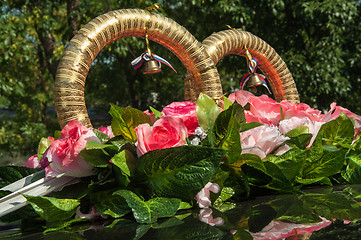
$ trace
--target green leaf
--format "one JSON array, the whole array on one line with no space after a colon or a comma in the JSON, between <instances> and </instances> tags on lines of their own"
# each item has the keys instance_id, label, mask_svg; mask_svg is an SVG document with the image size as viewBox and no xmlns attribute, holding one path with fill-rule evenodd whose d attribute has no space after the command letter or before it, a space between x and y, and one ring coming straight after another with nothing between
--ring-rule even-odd
<instances>
[{"instance_id":1,"label":"green leaf","mask_svg":"<svg viewBox=\"0 0 361 240\"><path fill-rule=\"evenodd\" d=\"M198 121L199 125L206 131L207 131L212 128L213 125L217 117L220 113L220 109L212 99L206 95L201 93L198 98L196 105L196 114Z\"/></svg>"},{"instance_id":2,"label":"green leaf","mask_svg":"<svg viewBox=\"0 0 361 240\"><path fill-rule=\"evenodd\" d=\"M111 124L112 130L115 136L122 135L126 140L130 140L132 142L136 142L137 138L136 134L134 129L139 125L145 123L151 124L150 117L145 113L141 111L134 108L127 107L125 108L121 108L115 105L111 104L111 107L109 112L113 118Z\"/></svg>"},{"instance_id":3,"label":"green leaf","mask_svg":"<svg viewBox=\"0 0 361 240\"><path fill-rule=\"evenodd\" d=\"M302 175L302 178L307 179L317 178L322 177L329 177L341 171L345 161L345 156L346 152L345 148L335 152L325 152L321 158L316 160L312 162L307 162L307 165L305 164Z\"/></svg>"},{"instance_id":4,"label":"green leaf","mask_svg":"<svg viewBox=\"0 0 361 240\"><path fill-rule=\"evenodd\" d=\"M302 149L303 149L309 144L312 137L312 134L309 133L309 131L308 127L304 126L300 126L289 131L289 132L285 134L285 136L290 138L291 139L287 141L287 144L291 143Z\"/></svg>"},{"instance_id":5,"label":"green leaf","mask_svg":"<svg viewBox=\"0 0 361 240\"><path fill-rule=\"evenodd\" d=\"M59 226L47 228L44 232L44 234L49 234L51 232L58 232L57 234L59 234L59 232L58 231L65 229L73 225L81 223L90 222L90 219L88 218L75 218L77 219L72 219L68 221L62 222L58 225ZM72 238L69 239L69 235L68 237L67 235L68 239L67 237L68 240L72 240ZM74 237L77 235L74 235L73 238L78 239ZM62 237L64 237L63 235ZM53 237L52 239L54 239Z\"/></svg>"},{"instance_id":6,"label":"green leaf","mask_svg":"<svg viewBox=\"0 0 361 240\"><path fill-rule=\"evenodd\" d=\"M269 160L271 161L271 162L277 165L282 172L287 178L290 182L294 182L295 178L300 175L304 164L305 159L307 156L307 152L310 150L303 150L296 148L294 148L279 156L276 156Z\"/></svg>"},{"instance_id":7,"label":"green leaf","mask_svg":"<svg viewBox=\"0 0 361 240\"><path fill-rule=\"evenodd\" d=\"M98 130L95 130L94 132L96 136L101 142L102 143L103 143L107 142L110 138L108 135Z\"/></svg>"},{"instance_id":8,"label":"green leaf","mask_svg":"<svg viewBox=\"0 0 361 240\"><path fill-rule=\"evenodd\" d=\"M25 167L15 166L0 166L0 187L3 187L12 183L18 180L36 172L40 170L38 169L34 169Z\"/></svg>"},{"instance_id":9,"label":"green leaf","mask_svg":"<svg viewBox=\"0 0 361 240\"><path fill-rule=\"evenodd\" d=\"M314 184L325 185L332 186L331 180L327 177L323 177L309 178L311 179L297 177L295 180L298 183L304 185L309 185Z\"/></svg>"},{"instance_id":10,"label":"green leaf","mask_svg":"<svg viewBox=\"0 0 361 240\"><path fill-rule=\"evenodd\" d=\"M257 186L264 187L273 190L284 192L288 192L293 190L292 184L285 176L277 165L271 162L265 161L267 162L257 161L248 161L241 167L247 178L250 184Z\"/></svg>"},{"instance_id":11,"label":"green leaf","mask_svg":"<svg viewBox=\"0 0 361 240\"><path fill-rule=\"evenodd\" d=\"M241 166L247 162L252 161L257 162L261 162L261 158L257 155L253 154L241 154L237 160L232 163L226 162L226 165L231 168L238 174L241 170Z\"/></svg>"},{"instance_id":12,"label":"green leaf","mask_svg":"<svg viewBox=\"0 0 361 240\"><path fill-rule=\"evenodd\" d=\"M110 217L118 218L122 217L130 212L131 212L131 207L130 209L128 205L124 198L118 195L114 194L114 191L109 190L107 191L101 191L94 193L90 195L90 199L92 203L97 210L103 214L106 214L112 216Z\"/></svg>"},{"instance_id":13,"label":"green leaf","mask_svg":"<svg viewBox=\"0 0 361 240\"><path fill-rule=\"evenodd\" d=\"M337 219L342 220L346 219L352 221L360 218L359 213L361 212L361 208L359 205L355 206L351 205L351 202L343 195L339 193L318 194L314 193L315 194L306 194L301 196L301 198L304 203L305 208L311 209L316 215L324 217L332 221L336 218Z\"/></svg>"},{"instance_id":14,"label":"green leaf","mask_svg":"<svg viewBox=\"0 0 361 240\"><path fill-rule=\"evenodd\" d=\"M165 115L163 113L150 106L149 105L150 110L154 113L155 118L158 119L161 115Z\"/></svg>"},{"instance_id":15,"label":"green leaf","mask_svg":"<svg viewBox=\"0 0 361 240\"><path fill-rule=\"evenodd\" d=\"M215 173L222 159L226 153L227 150L210 148L198 146L184 146L180 147L151 151L141 156L137 161L137 167L136 167L138 178L144 178L149 184L154 193L158 196L167 197L176 197L187 201L193 199L196 194L209 182Z\"/></svg>"},{"instance_id":16,"label":"green leaf","mask_svg":"<svg viewBox=\"0 0 361 240\"><path fill-rule=\"evenodd\" d=\"M75 199L79 199L78 200L86 196L89 192L88 186L89 184L85 182L81 181L81 182L64 187L61 191L52 192L51 196L57 198Z\"/></svg>"},{"instance_id":17,"label":"green leaf","mask_svg":"<svg viewBox=\"0 0 361 240\"><path fill-rule=\"evenodd\" d=\"M96 167L104 168L108 166L109 164L110 157L106 151L103 150L101 146L96 144L98 146L96 147L94 146L93 146L95 142L88 142L87 145L87 147L89 143L90 149L88 149L86 148L80 151L79 154L84 160L93 166ZM98 147L101 149L97 149L97 147Z\"/></svg>"},{"instance_id":18,"label":"green leaf","mask_svg":"<svg viewBox=\"0 0 361 240\"><path fill-rule=\"evenodd\" d=\"M40 143L39 141L37 156L38 154L38 159L40 160L43 156L43 155L53 141L48 139L49 138L41 138Z\"/></svg>"},{"instance_id":19,"label":"green leaf","mask_svg":"<svg viewBox=\"0 0 361 240\"><path fill-rule=\"evenodd\" d=\"M54 132L54 139L56 140L61 137L61 131L57 130Z\"/></svg>"},{"instance_id":20,"label":"green leaf","mask_svg":"<svg viewBox=\"0 0 361 240\"><path fill-rule=\"evenodd\" d=\"M323 132L324 145L328 144L343 145L349 145L352 143L354 134L354 126L351 120L342 112L341 112L340 116L336 119L326 123L322 125L321 129Z\"/></svg>"},{"instance_id":21,"label":"green leaf","mask_svg":"<svg viewBox=\"0 0 361 240\"><path fill-rule=\"evenodd\" d=\"M277 199L271 202L270 206L277 211L277 215L275 219L279 221L283 221L290 222L307 224L319 222L322 220L318 217L321 215L316 215L315 213L305 206L303 201L299 199L298 195L287 195L289 196L284 196Z\"/></svg>"},{"instance_id":22,"label":"green leaf","mask_svg":"<svg viewBox=\"0 0 361 240\"><path fill-rule=\"evenodd\" d=\"M241 126L240 131L243 132L259 126L261 126L264 124L257 122L250 122L248 123L244 122L240 124L242 125Z\"/></svg>"},{"instance_id":23,"label":"green leaf","mask_svg":"<svg viewBox=\"0 0 361 240\"><path fill-rule=\"evenodd\" d=\"M135 169L136 158L134 156L131 152L127 150L124 150L114 156L111 160L113 164L122 170L122 172L128 176L134 175L133 174L133 172Z\"/></svg>"},{"instance_id":24,"label":"green leaf","mask_svg":"<svg viewBox=\"0 0 361 240\"><path fill-rule=\"evenodd\" d=\"M126 149L132 152L136 152L136 148L133 143L128 140L125 140L122 136L118 136L111 139L111 140L106 143L109 144L113 145L113 147L109 147L108 146L107 151L114 153L112 154L115 154L125 149Z\"/></svg>"},{"instance_id":25,"label":"green leaf","mask_svg":"<svg viewBox=\"0 0 361 240\"><path fill-rule=\"evenodd\" d=\"M123 186L127 186L130 182L129 177L132 176L135 169L136 159L133 154L129 151L128 150L124 150L112 157L111 161L115 166L114 172L115 176L119 183ZM120 170L118 172L117 168L118 169Z\"/></svg>"},{"instance_id":26,"label":"green leaf","mask_svg":"<svg viewBox=\"0 0 361 240\"><path fill-rule=\"evenodd\" d=\"M228 163L233 163L239 158L242 151L239 132L240 127L240 123L238 120L237 116L241 116L244 115L243 108L239 104L235 103L231 107L224 111L220 113L215 122L212 129L209 134L208 138L210 142L211 146L228 150L226 155Z\"/></svg>"},{"instance_id":27,"label":"green leaf","mask_svg":"<svg viewBox=\"0 0 361 240\"><path fill-rule=\"evenodd\" d=\"M342 171L342 177L347 181L352 184L360 184L361 182L361 152L359 151L355 152L352 153L354 154L347 156L347 162L348 162L346 167L345 170Z\"/></svg>"},{"instance_id":28,"label":"green leaf","mask_svg":"<svg viewBox=\"0 0 361 240\"><path fill-rule=\"evenodd\" d=\"M223 96L224 101L223 110L224 111L228 109L228 108L232 106L232 104L233 104L231 100L230 100L225 96Z\"/></svg>"},{"instance_id":29,"label":"green leaf","mask_svg":"<svg viewBox=\"0 0 361 240\"><path fill-rule=\"evenodd\" d=\"M84 149L89 150L93 150L97 149L101 150L102 149L106 149L108 147L113 146L109 144L102 144L95 141L91 141L86 143L86 148Z\"/></svg>"},{"instance_id":30,"label":"green leaf","mask_svg":"<svg viewBox=\"0 0 361 240\"><path fill-rule=\"evenodd\" d=\"M151 199L145 202L139 198L136 194L128 190L119 190L114 193L114 195L118 195L124 197L129 207L132 209L134 217L138 223L152 223L156 222L158 218L171 217L175 215L181 203L181 200L176 198L167 198L159 197Z\"/></svg>"},{"instance_id":31,"label":"green leaf","mask_svg":"<svg viewBox=\"0 0 361 240\"><path fill-rule=\"evenodd\" d=\"M24 195L24 196L38 214L48 222L58 222L66 220L72 217L75 213L76 209L80 204L79 200L73 199L59 199L51 197L39 197Z\"/></svg>"}]
</instances>

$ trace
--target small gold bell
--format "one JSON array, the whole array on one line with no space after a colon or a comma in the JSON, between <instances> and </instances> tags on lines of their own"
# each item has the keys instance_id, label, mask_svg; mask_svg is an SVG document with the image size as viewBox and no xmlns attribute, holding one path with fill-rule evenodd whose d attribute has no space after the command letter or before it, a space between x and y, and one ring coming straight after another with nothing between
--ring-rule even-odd
<instances>
[{"instance_id":1,"label":"small gold bell","mask_svg":"<svg viewBox=\"0 0 361 240\"><path fill-rule=\"evenodd\" d=\"M146 75L158 73L162 71L163 70L159 67L159 63L154 59L150 59L145 62L145 68L143 74L148 74Z\"/></svg>"},{"instance_id":2,"label":"small gold bell","mask_svg":"<svg viewBox=\"0 0 361 240\"><path fill-rule=\"evenodd\" d=\"M253 90L252 90L255 94L257 91L257 86L263 85L263 83L259 76L256 74L252 74L247 82L247 87L252 88L253 86Z\"/></svg>"}]
</instances>

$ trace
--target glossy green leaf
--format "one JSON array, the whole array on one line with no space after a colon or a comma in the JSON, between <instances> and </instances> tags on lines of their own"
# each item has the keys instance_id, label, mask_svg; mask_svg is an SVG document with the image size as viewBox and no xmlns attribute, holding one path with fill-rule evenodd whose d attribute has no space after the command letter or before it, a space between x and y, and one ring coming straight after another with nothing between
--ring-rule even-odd
<instances>
[{"instance_id":1,"label":"glossy green leaf","mask_svg":"<svg viewBox=\"0 0 361 240\"><path fill-rule=\"evenodd\" d=\"M355 152L352 152L352 154L348 156L347 157L347 164L346 168L342 171L342 177L347 181L352 184L360 184L361 182L361 152L359 151Z\"/></svg>"},{"instance_id":2,"label":"glossy green leaf","mask_svg":"<svg viewBox=\"0 0 361 240\"><path fill-rule=\"evenodd\" d=\"M127 186L130 182L130 178L133 174L135 169L136 159L134 155L129 151L125 149L119 153L114 156L111 160L111 162L115 165L113 169L113 172L118 183L123 186Z\"/></svg>"},{"instance_id":3,"label":"glossy green leaf","mask_svg":"<svg viewBox=\"0 0 361 240\"><path fill-rule=\"evenodd\" d=\"M80 201L73 199L59 199L51 197L37 197L26 195L24 196L38 214L48 222L57 222L66 220L70 218L75 214L76 208L80 205Z\"/></svg>"},{"instance_id":4,"label":"glossy green leaf","mask_svg":"<svg viewBox=\"0 0 361 240\"><path fill-rule=\"evenodd\" d=\"M250 122L248 123L244 122L240 124L242 125L241 126L240 131L243 132L259 126L261 126L264 124L257 122Z\"/></svg>"},{"instance_id":5,"label":"glossy green leaf","mask_svg":"<svg viewBox=\"0 0 361 240\"><path fill-rule=\"evenodd\" d=\"M101 142L102 143L103 143L107 142L110 138L108 135L98 130L95 130L94 132L96 136Z\"/></svg>"},{"instance_id":6,"label":"glossy green leaf","mask_svg":"<svg viewBox=\"0 0 361 240\"><path fill-rule=\"evenodd\" d=\"M349 145L352 143L354 134L354 126L352 122L345 114L341 112L340 116L336 119L326 123L322 125L321 130L323 131L323 135L324 145L328 144L343 145Z\"/></svg>"},{"instance_id":7,"label":"glossy green leaf","mask_svg":"<svg viewBox=\"0 0 361 240\"><path fill-rule=\"evenodd\" d=\"M123 197L126 201L129 207L132 209L134 217L138 223L151 223L156 222L158 218L171 217L175 215L181 203L181 200L176 198L167 198L159 197L151 199L145 202L139 198L136 194L128 190L118 190L113 194Z\"/></svg>"},{"instance_id":8,"label":"glossy green leaf","mask_svg":"<svg viewBox=\"0 0 361 240\"><path fill-rule=\"evenodd\" d=\"M102 149L103 145L100 144L95 142L87 142L87 147L89 143L90 149L85 148L79 152L79 155L87 162L93 166L103 168L108 166L110 157L108 153ZM95 143L97 144L92 144ZM92 146L95 145L97 146Z\"/></svg>"},{"instance_id":9,"label":"glossy green leaf","mask_svg":"<svg viewBox=\"0 0 361 240\"><path fill-rule=\"evenodd\" d=\"M302 178L306 179L313 178L325 177L329 177L341 171L345 161L345 158L346 150L338 150L340 151L332 152L325 152L321 158L309 163L305 164L302 175Z\"/></svg>"},{"instance_id":10,"label":"glossy green leaf","mask_svg":"<svg viewBox=\"0 0 361 240\"><path fill-rule=\"evenodd\" d=\"M267 162L257 161L248 161L241 166L242 169L248 180L250 184L274 190L281 191L292 191L292 186L291 182L287 179L280 169L274 163L266 161Z\"/></svg>"},{"instance_id":11,"label":"glossy green leaf","mask_svg":"<svg viewBox=\"0 0 361 240\"><path fill-rule=\"evenodd\" d=\"M270 158L270 161L278 166L279 168L289 181L293 182L297 176L301 174L305 159L307 158L307 154L309 150L303 150L296 148L294 148L289 150L285 153L279 156L275 156L272 158Z\"/></svg>"},{"instance_id":12,"label":"glossy green leaf","mask_svg":"<svg viewBox=\"0 0 361 240\"><path fill-rule=\"evenodd\" d=\"M127 150L123 150L117 154L111 159L112 163L120 169L121 169L122 172L128 176L134 175L133 174L134 169L135 171L135 164L136 160L134 155L130 152Z\"/></svg>"},{"instance_id":13,"label":"glossy green leaf","mask_svg":"<svg viewBox=\"0 0 361 240\"><path fill-rule=\"evenodd\" d=\"M300 126L300 127L295 128L285 134L285 136L290 138L291 139L287 141L287 144L293 144L302 149L303 149L309 144L311 139L313 135L309 133L309 131L308 127L304 126Z\"/></svg>"},{"instance_id":14,"label":"glossy green leaf","mask_svg":"<svg viewBox=\"0 0 361 240\"><path fill-rule=\"evenodd\" d=\"M233 163L239 158L242 151L240 140L240 136L239 132L240 128L240 122L238 121L237 116L241 116L243 114L243 109L240 105L236 103L226 110L220 113L215 122L212 129L209 133L208 139L211 146L228 150L226 156L228 162Z\"/></svg>"},{"instance_id":15,"label":"glossy green leaf","mask_svg":"<svg viewBox=\"0 0 361 240\"><path fill-rule=\"evenodd\" d=\"M25 167L17 166L0 166L0 187L3 187L16 181L20 179L36 172L40 170L38 169L34 169Z\"/></svg>"},{"instance_id":16,"label":"glossy green leaf","mask_svg":"<svg viewBox=\"0 0 361 240\"><path fill-rule=\"evenodd\" d=\"M141 111L134 108L127 107L125 108L121 108L115 105L111 104L111 107L109 112L113 117L111 125L113 132L115 136L121 135L127 140L129 140L134 143L137 139L137 137L134 129L139 125L145 123L151 124L149 116L145 113Z\"/></svg>"},{"instance_id":17,"label":"glossy green leaf","mask_svg":"<svg viewBox=\"0 0 361 240\"><path fill-rule=\"evenodd\" d=\"M136 169L138 178L146 180L153 191L157 196L166 197L176 197L185 200L189 200L193 199L197 192L201 190L214 175L222 159L226 153L227 150L210 148L198 146L184 146L180 147L157 150L149 152L141 156L137 161L137 165Z\"/></svg>"},{"instance_id":18,"label":"glossy green leaf","mask_svg":"<svg viewBox=\"0 0 361 240\"><path fill-rule=\"evenodd\" d=\"M114 194L114 191L99 191L95 193L90 195L90 198L92 203L97 210L103 214L106 214L111 216L112 217L117 218L122 217L130 212L131 212L131 207L130 209L128 205L124 198L118 195Z\"/></svg>"}]
</instances>

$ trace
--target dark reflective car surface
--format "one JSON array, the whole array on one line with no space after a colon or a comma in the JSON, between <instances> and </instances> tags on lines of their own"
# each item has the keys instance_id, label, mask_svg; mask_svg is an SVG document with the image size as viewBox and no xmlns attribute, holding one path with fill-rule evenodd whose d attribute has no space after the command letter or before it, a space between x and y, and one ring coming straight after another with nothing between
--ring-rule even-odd
<instances>
[{"instance_id":1,"label":"dark reflective car surface","mask_svg":"<svg viewBox=\"0 0 361 240\"><path fill-rule=\"evenodd\" d=\"M361 195L361 186L356 184L351 186L339 186L327 188L308 189L299 194L281 195L258 197L247 201L235 203L227 203L212 209L200 209L196 208L191 211L185 211L172 218L167 218L150 225L138 224L131 219L103 220L103 221L67 227L60 231L44 232L37 231L33 232L21 232L17 223L10 225L1 225L0 239L104 239L108 240L115 239L119 240L124 239L200 239L205 240L210 239L214 240L219 239L351 239L361 239L361 220L361 209L360 205Z\"/></svg>"}]
</instances>

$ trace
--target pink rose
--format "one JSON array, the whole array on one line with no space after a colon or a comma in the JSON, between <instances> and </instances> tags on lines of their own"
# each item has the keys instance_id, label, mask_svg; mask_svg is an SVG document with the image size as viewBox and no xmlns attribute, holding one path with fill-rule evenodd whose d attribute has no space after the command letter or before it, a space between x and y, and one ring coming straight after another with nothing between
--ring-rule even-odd
<instances>
[{"instance_id":1,"label":"pink rose","mask_svg":"<svg viewBox=\"0 0 361 240\"><path fill-rule=\"evenodd\" d=\"M240 133L240 137L242 149L242 153L246 153L258 155L262 159L264 158L274 150L285 142L288 138L283 136L277 127L272 127L265 125L263 125Z\"/></svg>"},{"instance_id":2,"label":"pink rose","mask_svg":"<svg viewBox=\"0 0 361 240\"><path fill-rule=\"evenodd\" d=\"M164 107L162 111L165 116L177 116L181 118L187 128L188 132L188 136L189 136L195 133L195 129L199 126L197 118L195 109L196 105L191 101L186 101L182 102L174 102Z\"/></svg>"},{"instance_id":3,"label":"pink rose","mask_svg":"<svg viewBox=\"0 0 361 240\"><path fill-rule=\"evenodd\" d=\"M304 103L295 104L291 102L283 101L281 101L280 104L282 108L284 115L284 119L288 119L294 117L304 118L305 117L309 118L312 122L317 121L321 122L322 120L322 116L321 111L312 108L308 105Z\"/></svg>"},{"instance_id":4,"label":"pink rose","mask_svg":"<svg viewBox=\"0 0 361 240\"><path fill-rule=\"evenodd\" d=\"M83 177L95 174L93 171L93 167L79 156L79 152L86 147L86 143L90 141L95 141L100 143L99 139L97 138L92 130L85 127L77 120L72 120L65 126L61 132L61 138L57 139L56 141L52 142L50 146L46 151L41 161L45 167L46 172L46 176L50 176L54 177L59 175L63 175L77 177Z\"/></svg>"},{"instance_id":5,"label":"pink rose","mask_svg":"<svg viewBox=\"0 0 361 240\"><path fill-rule=\"evenodd\" d=\"M109 127L102 127L98 128L98 130L104 133L110 137L111 138L115 137L115 135L113 134L111 126L107 126Z\"/></svg>"},{"instance_id":6,"label":"pink rose","mask_svg":"<svg viewBox=\"0 0 361 240\"><path fill-rule=\"evenodd\" d=\"M208 182L202 190L196 194L195 198L200 208L208 208L211 204L210 196L210 192L217 193L219 192L220 188L219 184Z\"/></svg>"},{"instance_id":7,"label":"pink rose","mask_svg":"<svg viewBox=\"0 0 361 240\"><path fill-rule=\"evenodd\" d=\"M280 103L279 103L265 95L263 95L259 97L252 96L249 98L250 110L245 112L247 122L258 122L263 124L267 124L273 126L277 126L281 118L281 107Z\"/></svg>"},{"instance_id":8,"label":"pink rose","mask_svg":"<svg viewBox=\"0 0 361 240\"><path fill-rule=\"evenodd\" d=\"M322 122L322 116L321 111L312 108L308 105L303 103L297 104L291 103L293 102L282 101L279 103L269 97L265 95L258 97L247 91L240 90L230 95L229 98L232 101L237 101L240 105L245 106L248 102L250 105L250 110L245 111L246 119L247 122L253 122L253 121L265 124L272 126L278 126L280 119L288 119L296 116L301 118L306 117L313 121L317 121ZM281 116L281 109L282 107L283 116Z\"/></svg>"},{"instance_id":9,"label":"pink rose","mask_svg":"<svg viewBox=\"0 0 361 240\"><path fill-rule=\"evenodd\" d=\"M280 112L281 104L265 95L258 97L247 91L239 90L229 96L230 100L234 100L238 103L244 107L248 102L250 105L250 110L245 111L246 121L249 122L257 122L270 125L277 126L281 118Z\"/></svg>"},{"instance_id":10,"label":"pink rose","mask_svg":"<svg viewBox=\"0 0 361 240\"><path fill-rule=\"evenodd\" d=\"M136 143L138 156L142 155L149 151L166 148L181 146L186 144L187 133L187 129L182 119L178 117L164 116L156 121L152 127L148 124L141 124L135 128L136 134L138 138Z\"/></svg>"}]
</instances>

